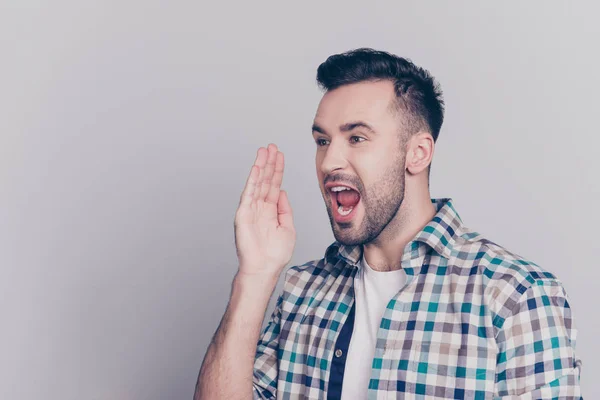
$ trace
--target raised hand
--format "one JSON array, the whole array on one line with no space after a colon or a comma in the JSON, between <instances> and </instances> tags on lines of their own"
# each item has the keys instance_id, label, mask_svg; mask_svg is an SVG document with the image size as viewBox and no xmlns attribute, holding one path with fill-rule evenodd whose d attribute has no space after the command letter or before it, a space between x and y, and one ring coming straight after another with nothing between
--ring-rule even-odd
<instances>
[{"instance_id":1,"label":"raised hand","mask_svg":"<svg viewBox=\"0 0 600 400\"><path fill-rule=\"evenodd\" d=\"M291 207L286 192L280 189L283 178L284 166L284 156L273 143L266 148L258 148L256 161L252 167L244 189L240 198L240 203L236 213L234 222L236 249L240 265L239 272L246 275L261 276L268 278L277 277L290 260L295 246L296 235Z\"/></svg>"}]
</instances>

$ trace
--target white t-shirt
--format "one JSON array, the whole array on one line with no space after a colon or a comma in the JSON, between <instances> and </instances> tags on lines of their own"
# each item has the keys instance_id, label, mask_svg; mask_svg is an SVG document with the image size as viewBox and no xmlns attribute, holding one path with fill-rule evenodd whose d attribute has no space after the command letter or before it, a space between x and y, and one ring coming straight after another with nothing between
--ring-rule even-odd
<instances>
[{"instance_id":1,"label":"white t-shirt","mask_svg":"<svg viewBox=\"0 0 600 400\"><path fill-rule=\"evenodd\" d=\"M400 290L406 282L406 275L404 269L382 272L373 270L367 263L363 255L359 268L354 279L355 305L355 321L345 364L341 398L344 400L367 399L367 392L371 374L372 361L374 354L378 331L384 311L388 303Z\"/></svg>"}]
</instances>

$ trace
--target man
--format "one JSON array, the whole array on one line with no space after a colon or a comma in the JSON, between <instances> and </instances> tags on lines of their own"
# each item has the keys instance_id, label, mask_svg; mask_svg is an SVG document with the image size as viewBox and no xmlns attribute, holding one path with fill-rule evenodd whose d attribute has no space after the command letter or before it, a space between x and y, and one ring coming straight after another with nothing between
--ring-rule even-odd
<instances>
[{"instance_id":1,"label":"man","mask_svg":"<svg viewBox=\"0 0 600 400\"><path fill-rule=\"evenodd\" d=\"M579 378L581 364L575 353L576 333L566 292L555 276L464 226L450 198L430 199L429 170L443 118L441 91L429 73L402 58L370 49L361 49L329 57L318 69L317 80L325 90L313 123L318 180L336 241L328 247L323 258L287 270L284 288L266 329L259 335L262 318L280 273L292 257L295 241L292 211L286 192L280 189L284 165L283 155L274 144L259 149L234 217L239 270L232 284L231 300L202 364L195 399L290 398L333 399L387 399L392 398L471 399L513 398L528 399L580 399Z\"/></svg>"}]
</instances>

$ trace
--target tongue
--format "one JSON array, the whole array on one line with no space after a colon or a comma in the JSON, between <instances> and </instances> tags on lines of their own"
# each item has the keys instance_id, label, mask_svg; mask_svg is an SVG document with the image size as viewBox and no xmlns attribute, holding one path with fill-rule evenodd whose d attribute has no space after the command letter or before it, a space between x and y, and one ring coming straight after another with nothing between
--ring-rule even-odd
<instances>
[{"instance_id":1,"label":"tongue","mask_svg":"<svg viewBox=\"0 0 600 400\"><path fill-rule=\"evenodd\" d=\"M345 190L337 193L337 201L343 206L347 208L352 207L353 207L359 202L360 198L359 193L353 190Z\"/></svg>"}]
</instances>

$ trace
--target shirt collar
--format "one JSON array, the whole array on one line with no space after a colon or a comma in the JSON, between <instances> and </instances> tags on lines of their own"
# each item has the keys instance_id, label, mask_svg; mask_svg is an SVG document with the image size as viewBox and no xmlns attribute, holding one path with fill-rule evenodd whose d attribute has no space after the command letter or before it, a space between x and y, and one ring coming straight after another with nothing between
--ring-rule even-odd
<instances>
[{"instance_id":1,"label":"shirt collar","mask_svg":"<svg viewBox=\"0 0 600 400\"><path fill-rule=\"evenodd\" d=\"M462 230L462 220L453 205L451 198L437 198L431 200L435 207L437 212L430 222L408 243L404 249L402 260L403 263L418 259L424 256L429 247L439 255L447 259L451 256L457 236L456 232ZM334 257L341 258L349 264L358 268L362 255L363 249L362 245L347 246L340 243L337 240L326 249L325 258Z\"/></svg>"}]
</instances>

